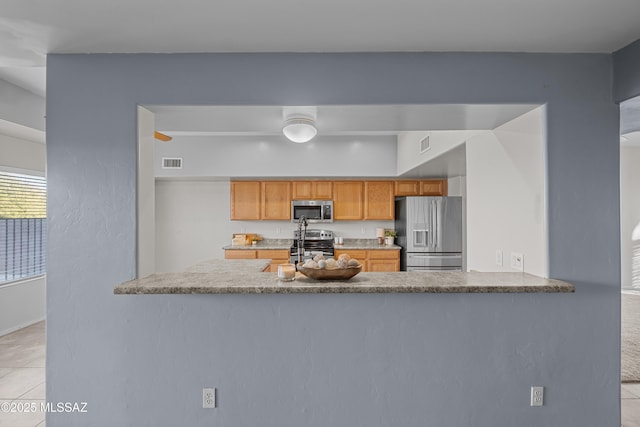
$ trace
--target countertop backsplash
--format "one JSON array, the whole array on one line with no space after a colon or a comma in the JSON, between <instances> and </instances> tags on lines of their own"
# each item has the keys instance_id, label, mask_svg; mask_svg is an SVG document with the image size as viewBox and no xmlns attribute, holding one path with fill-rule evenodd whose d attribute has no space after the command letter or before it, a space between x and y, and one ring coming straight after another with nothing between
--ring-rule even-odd
<instances>
[{"instance_id":1,"label":"countertop backsplash","mask_svg":"<svg viewBox=\"0 0 640 427\"><path fill-rule=\"evenodd\" d=\"M324 229L333 231L335 236L339 236L348 239L376 239L376 228L394 229L394 221L337 221L332 223L309 223L307 229ZM230 243L231 235L235 233L251 233L258 234L265 239L293 239L293 234L297 227L297 223L282 221L231 221L229 232L229 245Z\"/></svg>"}]
</instances>

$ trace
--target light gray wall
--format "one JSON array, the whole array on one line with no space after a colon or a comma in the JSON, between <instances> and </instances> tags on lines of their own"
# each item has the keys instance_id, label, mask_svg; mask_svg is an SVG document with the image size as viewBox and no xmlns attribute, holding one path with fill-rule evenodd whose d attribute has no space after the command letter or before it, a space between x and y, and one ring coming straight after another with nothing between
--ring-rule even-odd
<instances>
[{"instance_id":1,"label":"light gray wall","mask_svg":"<svg viewBox=\"0 0 640 427\"><path fill-rule=\"evenodd\" d=\"M342 426L460 426L619 425L620 320L619 171L618 108L612 100L612 60L610 55L481 54L299 54L49 55L48 60L48 114L49 236L47 390L48 401L88 401L89 414L48 414L47 426L125 425ZM135 276L136 104L286 105L424 103L534 103L547 104L550 276L576 283L576 294L464 295L339 295L113 296L113 286ZM218 409L201 410L201 388L218 386ZM545 407L529 408L529 386L546 386Z\"/></svg>"},{"instance_id":2,"label":"light gray wall","mask_svg":"<svg viewBox=\"0 0 640 427\"><path fill-rule=\"evenodd\" d=\"M224 258L223 246L231 245L232 233L256 233L266 238L279 239L293 239L293 233L297 226L290 221L230 221L230 184L228 180L163 180L156 181L155 191L156 215L155 257L156 271L169 272L183 270L187 267L203 260L214 258ZM374 239L376 235L376 228L394 228L394 221L338 221L328 224L311 224L309 228L326 228L332 230L336 236L342 236L348 238L361 238Z\"/></svg>"},{"instance_id":3,"label":"light gray wall","mask_svg":"<svg viewBox=\"0 0 640 427\"><path fill-rule=\"evenodd\" d=\"M15 123L31 128L39 130L44 130L45 126L45 99L22 88L0 79L0 119Z\"/></svg>"},{"instance_id":4,"label":"light gray wall","mask_svg":"<svg viewBox=\"0 0 640 427\"><path fill-rule=\"evenodd\" d=\"M249 136L220 137L208 136L177 136L169 143L156 142L155 159L155 172L157 177L321 177L332 176L355 177L396 176L396 138L392 136L376 136L356 137L350 136L318 137L305 144L292 143L279 136L267 136L263 137ZM183 157L183 168L177 170L161 169L162 157Z\"/></svg>"},{"instance_id":5,"label":"light gray wall","mask_svg":"<svg viewBox=\"0 0 640 427\"><path fill-rule=\"evenodd\" d=\"M466 151L467 267L471 271L513 271L510 260L512 252L523 254L523 272L548 278L547 263L548 255L545 211L545 174L544 107L539 107L491 131L484 132L470 138L465 145ZM503 257L502 266L498 266L496 260L498 250L502 251Z\"/></svg>"},{"instance_id":6,"label":"light gray wall","mask_svg":"<svg viewBox=\"0 0 640 427\"><path fill-rule=\"evenodd\" d=\"M0 336L7 334L37 322L44 320L45 316L45 277L42 276L13 283L6 285L0 286Z\"/></svg>"}]
</instances>

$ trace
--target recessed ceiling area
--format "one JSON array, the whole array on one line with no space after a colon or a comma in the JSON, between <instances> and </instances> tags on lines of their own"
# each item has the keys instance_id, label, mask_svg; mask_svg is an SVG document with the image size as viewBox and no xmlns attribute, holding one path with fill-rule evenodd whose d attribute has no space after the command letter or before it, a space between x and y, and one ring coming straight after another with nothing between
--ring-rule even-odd
<instances>
[{"instance_id":1,"label":"recessed ceiling area","mask_svg":"<svg viewBox=\"0 0 640 427\"><path fill-rule=\"evenodd\" d=\"M403 131L468 130L491 130L538 107L536 104L494 104L490 105L454 104L419 104L415 105L347 105L317 106L316 126L318 130L318 136L373 135L395 135ZM266 136L281 135L282 127L284 121L283 110L294 111L296 106L144 106L155 114L156 130L172 136ZM309 106L300 106L301 111Z\"/></svg>"},{"instance_id":2,"label":"recessed ceiling area","mask_svg":"<svg viewBox=\"0 0 640 427\"><path fill-rule=\"evenodd\" d=\"M400 145L407 142L406 135L413 134L412 139L424 137L424 133L444 135L453 143L462 145L426 158L423 163L402 172L402 176L420 178L464 175L466 167L464 143L469 136L480 131L491 131L541 106L534 104L500 104L482 105L460 104L419 104L415 105L363 105L295 106L144 106L154 114L156 130L175 138L169 144L157 143L161 152L179 156L196 146L200 147L201 156L212 159L216 150L231 158L231 150L239 150L247 155L261 149L264 157L286 147L288 157L300 153L306 156L317 150L331 149L338 150L342 147L378 147L382 144L392 145L394 154ZM282 127L288 114L298 110L303 111L315 110L315 118L318 134L312 141L302 145L307 147L302 151L282 136ZM192 164L201 160L193 159Z\"/></svg>"}]
</instances>

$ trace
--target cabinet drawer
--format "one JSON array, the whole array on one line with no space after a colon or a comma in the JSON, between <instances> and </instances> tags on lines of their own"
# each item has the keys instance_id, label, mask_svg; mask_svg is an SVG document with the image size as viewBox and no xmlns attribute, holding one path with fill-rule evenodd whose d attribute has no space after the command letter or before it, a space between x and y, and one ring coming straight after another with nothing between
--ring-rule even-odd
<instances>
[{"instance_id":1,"label":"cabinet drawer","mask_svg":"<svg viewBox=\"0 0 640 427\"><path fill-rule=\"evenodd\" d=\"M289 250L279 250L274 249L270 250L257 250L257 259L270 259L274 260L287 259L289 258Z\"/></svg>"},{"instance_id":2,"label":"cabinet drawer","mask_svg":"<svg viewBox=\"0 0 640 427\"><path fill-rule=\"evenodd\" d=\"M392 260L399 259L399 250L392 250L388 249L390 250L372 250L368 251L368 259L385 259Z\"/></svg>"},{"instance_id":3,"label":"cabinet drawer","mask_svg":"<svg viewBox=\"0 0 640 427\"><path fill-rule=\"evenodd\" d=\"M399 271L400 267L400 263L399 259L395 260L385 259L381 259L377 260L375 259L371 259L367 261L367 272L395 272Z\"/></svg>"},{"instance_id":4,"label":"cabinet drawer","mask_svg":"<svg viewBox=\"0 0 640 427\"><path fill-rule=\"evenodd\" d=\"M352 258L355 258L362 262L366 259L366 251L362 250L344 250L340 249L342 250L334 250L334 255L335 259L339 259L338 258L341 254L346 253Z\"/></svg>"},{"instance_id":5,"label":"cabinet drawer","mask_svg":"<svg viewBox=\"0 0 640 427\"><path fill-rule=\"evenodd\" d=\"M256 259L256 251L254 250L225 250L225 259Z\"/></svg>"}]
</instances>

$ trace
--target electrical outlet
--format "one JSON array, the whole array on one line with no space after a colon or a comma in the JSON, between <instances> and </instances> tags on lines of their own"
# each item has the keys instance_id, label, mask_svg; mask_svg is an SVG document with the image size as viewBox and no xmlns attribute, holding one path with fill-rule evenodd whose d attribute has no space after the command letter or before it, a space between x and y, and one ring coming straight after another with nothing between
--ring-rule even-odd
<instances>
[{"instance_id":1,"label":"electrical outlet","mask_svg":"<svg viewBox=\"0 0 640 427\"><path fill-rule=\"evenodd\" d=\"M276 234L281 234L281 228L277 227L276 230Z\"/></svg>"},{"instance_id":2,"label":"electrical outlet","mask_svg":"<svg viewBox=\"0 0 640 427\"><path fill-rule=\"evenodd\" d=\"M364 227L361 228L361 233L364 234L366 234L366 228Z\"/></svg>"},{"instance_id":3,"label":"electrical outlet","mask_svg":"<svg viewBox=\"0 0 640 427\"><path fill-rule=\"evenodd\" d=\"M523 258L523 254L519 253L515 253L513 251L511 254L511 268L520 271L524 271L523 266L524 263Z\"/></svg>"},{"instance_id":4,"label":"electrical outlet","mask_svg":"<svg viewBox=\"0 0 640 427\"><path fill-rule=\"evenodd\" d=\"M206 409L215 408L216 406L216 392L215 388L203 388L202 393L202 407Z\"/></svg>"},{"instance_id":5,"label":"electrical outlet","mask_svg":"<svg viewBox=\"0 0 640 427\"><path fill-rule=\"evenodd\" d=\"M531 397L530 406L543 406L544 402L544 387L540 386L532 386L531 389Z\"/></svg>"},{"instance_id":6,"label":"electrical outlet","mask_svg":"<svg viewBox=\"0 0 640 427\"><path fill-rule=\"evenodd\" d=\"M496 252L495 257L496 255L496 261L495 261L497 266L503 266L503 253L502 249L497 249Z\"/></svg>"}]
</instances>

